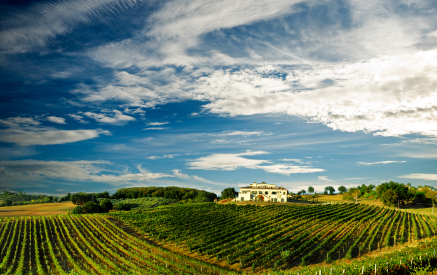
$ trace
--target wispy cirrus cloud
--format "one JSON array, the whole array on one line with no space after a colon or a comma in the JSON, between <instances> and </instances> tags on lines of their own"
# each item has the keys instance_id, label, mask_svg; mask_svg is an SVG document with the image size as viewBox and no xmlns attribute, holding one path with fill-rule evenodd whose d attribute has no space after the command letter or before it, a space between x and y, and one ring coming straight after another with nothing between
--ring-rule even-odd
<instances>
[{"instance_id":1,"label":"wispy cirrus cloud","mask_svg":"<svg viewBox=\"0 0 437 275\"><path fill-rule=\"evenodd\" d=\"M145 125L150 126L159 126L164 125L170 123L168 122L150 122Z\"/></svg>"},{"instance_id":2,"label":"wispy cirrus cloud","mask_svg":"<svg viewBox=\"0 0 437 275\"><path fill-rule=\"evenodd\" d=\"M328 180L328 176L318 176L318 180L325 181L333 181L329 179Z\"/></svg>"},{"instance_id":3,"label":"wispy cirrus cloud","mask_svg":"<svg viewBox=\"0 0 437 275\"><path fill-rule=\"evenodd\" d=\"M15 13L4 18L3 21L7 22L0 34L0 53L23 53L44 47L49 40L54 38L59 35L64 35L79 25L88 25L93 24L98 20L102 20L113 14L120 12L134 6L136 1L102 0L103 1L91 0L86 0L73 1L62 0L58 1L34 4L29 6L25 12Z\"/></svg>"},{"instance_id":4,"label":"wispy cirrus cloud","mask_svg":"<svg viewBox=\"0 0 437 275\"><path fill-rule=\"evenodd\" d=\"M148 127L146 128L142 129L144 130L165 130L170 128L168 127Z\"/></svg>"},{"instance_id":5,"label":"wispy cirrus cloud","mask_svg":"<svg viewBox=\"0 0 437 275\"><path fill-rule=\"evenodd\" d=\"M6 119L0 119L0 125L6 126L6 129L0 129L0 142L9 143L13 143L20 146L41 145L45 145L62 144L81 141L96 138L103 134L106 135L110 135L109 131L100 129L84 130L62 130L52 127L42 126L41 123L33 118L19 117L14 117Z\"/></svg>"},{"instance_id":6,"label":"wispy cirrus cloud","mask_svg":"<svg viewBox=\"0 0 437 275\"><path fill-rule=\"evenodd\" d=\"M175 169L171 171L173 171L173 175L176 177L188 180L191 179L193 179L201 182L213 184L215 183L213 182L198 176L194 175L190 175L182 173L179 169Z\"/></svg>"},{"instance_id":7,"label":"wispy cirrus cloud","mask_svg":"<svg viewBox=\"0 0 437 275\"><path fill-rule=\"evenodd\" d=\"M399 163L406 163L406 161L381 161L379 162L358 162L358 164L363 165L368 165L383 164Z\"/></svg>"}]
</instances>

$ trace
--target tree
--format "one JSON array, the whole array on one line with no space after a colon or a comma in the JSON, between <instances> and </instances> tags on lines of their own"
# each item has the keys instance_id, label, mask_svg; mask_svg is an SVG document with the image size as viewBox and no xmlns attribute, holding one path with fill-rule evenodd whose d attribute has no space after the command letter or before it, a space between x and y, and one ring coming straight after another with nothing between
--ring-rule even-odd
<instances>
[{"instance_id":1,"label":"tree","mask_svg":"<svg viewBox=\"0 0 437 275\"><path fill-rule=\"evenodd\" d=\"M313 194L314 192L314 188L311 186L309 186L308 189L308 193Z\"/></svg>"},{"instance_id":2,"label":"tree","mask_svg":"<svg viewBox=\"0 0 437 275\"><path fill-rule=\"evenodd\" d=\"M330 186L329 186L325 187L326 194L327 193L329 193L329 195L333 195L335 192L335 191L334 187Z\"/></svg>"},{"instance_id":3,"label":"tree","mask_svg":"<svg viewBox=\"0 0 437 275\"><path fill-rule=\"evenodd\" d=\"M386 182L378 186L376 189L378 196L384 204L384 202L386 199L382 197L386 196L384 194L387 190L391 190L395 193L397 194L397 199L402 200L402 201L411 199L412 194L409 190L408 186L404 186L404 184L391 181L390 182Z\"/></svg>"},{"instance_id":4,"label":"tree","mask_svg":"<svg viewBox=\"0 0 437 275\"><path fill-rule=\"evenodd\" d=\"M116 210L123 211L121 210L128 211L131 209L131 208L129 204L123 202L119 202L116 207L118 209Z\"/></svg>"},{"instance_id":5,"label":"tree","mask_svg":"<svg viewBox=\"0 0 437 275\"><path fill-rule=\"evenodd\" d=\"M347 188L343 186L340 186L338 189L338 190L340 193L341 194L345 193L346 191L347 193Z\"/></svg>"},{"instance_id":6,"label":"tree","mask_svg":"<svg viewBox=\"0 0 437 275\"><path fill-rule=\"evenodd\" d=\"M203 192L199 192L195 198L194 197L194 202L208 202L209 200L205 193Z\"/></svg>"},{"instance_id":7,"label":"tree","mask_svg":"<svg viewBox=\"0 0 437 275\"><path fill-rule=\"evenodd\" d=\"M104 198L104 199L100 201L99 205L104 212L108 212L113 209L113 205L110 199L106 198Z\"/></svg>"},{"instance_id":8,"label":"tree","mask_svg":"<svg viewBox=\"0 0 437 275\"><path fill-rule=\"evenodd\" d=\"M238 191L237 193L233 187L227 187L229 188L225 188L221 193L221 198L223 199L234 198L238 196Z\"/></svg>"},{"instance_id":9,"label":"tree","mask_svg":"<svg viewBox=\"0 0 437 275\"><path fill-rule=\"evenodd\" d=\"M5 199L3 203L5 206L12 206L13 204L12 200L8 199Z\"/></svg>"},{"instance_id":10,"label":"tree","mask_svg":"<svg viewBox=\"0 0 437 275\"><path fill-rule=\"evenodd\" d=\"M86 213L90 214L93 213L99 213L100 211L100 209L99 204L95 203L91 201L87 201L82 207Z\"/></svg>"},{"instance_id":11,"label":"tree","mask_svg":"<svg viewBox=\"0 0 437 275\"><path fill-rule=\"evenodd\" d=\"M384 191L380 197L384 205L392 206L396 206L398 202L399 197L397 193L392 189L387 189L389 190Z\"/></svg>"},{"instance_id":12,"label":"tree","mask_svg":"<svg viewBox=\"0 0 437 275\"><path fill-rule=\"evenodd\" d=\"M419 200L420 201L424 201L426 197L424 192L418 191L420 192L416 192L415 195L415 199Z\"/></svg>"},{"instance_id":13,"label":"tree","mask_svg":"<svg viewBox=\"0 0 437 275\"><path fill-rule=\"evenodd\" d=\"M83 208L83 207L79 205L80 206L76 206L71 213L72 214L84 214L86 213Z\"/></svg>"},{"instance_id":14,"label":"tree","mask_svg":"<svg viewBox=\"0 0 437 275\"><path fill-rule=\"evenodd\" d=\"M364 184L363 183L359 189L360 189L360 195L363 196L367 191L367 186Z\"/></svg>"}]
</instances>

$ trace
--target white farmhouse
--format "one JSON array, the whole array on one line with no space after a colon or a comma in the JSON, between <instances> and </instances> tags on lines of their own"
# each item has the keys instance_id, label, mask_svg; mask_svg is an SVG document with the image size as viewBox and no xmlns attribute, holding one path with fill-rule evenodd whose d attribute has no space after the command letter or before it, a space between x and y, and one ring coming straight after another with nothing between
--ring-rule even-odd
<instances>
[{"instance_id":1,"label":"white farmhouse","mask_svg":"<svg viewBox=\"0 0 437 275\"><path fill-rule=\"evenodd\" d=\"M249 187L241 187L238 196L237 201L263 201L278 202L287 203L287 195L288 191L284 188L273 184L268 184L264 182L260 183L253 182Z\"/></svg>"}]
</instances>

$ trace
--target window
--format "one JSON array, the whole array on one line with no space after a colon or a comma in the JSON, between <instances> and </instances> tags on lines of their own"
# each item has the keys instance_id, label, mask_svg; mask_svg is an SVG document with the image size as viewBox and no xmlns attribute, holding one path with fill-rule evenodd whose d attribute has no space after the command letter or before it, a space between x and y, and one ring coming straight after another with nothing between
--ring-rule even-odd
<instances>
[{"instance_id":1,"label":"window","mask_svg":"<svg viewBox=\"0 0 437 275\"><path fill-rule=\"evenodd\" d=\"M259 194L262 194L262 191L259 191Z\"/></svg>"},{"instance_id":2,"label":"window","mask_svg":"<svg viewBox=\"0 0 437 275\"><path fill-rule=\"evenodd\" d=\"M283 191L283 195L286 195L285 191L284 193Z\"/></svg>"},{"instance_id":3,"label":"window","mask_svg":"<svg viewBox=\"0 0 437 275\"><path fill-rule=\"evenodd\" d=\"M276 192L272 192L272 195L276 195Z\"/></svg>"},{"instance_id":4,"label":"window","mask_svg":"<svg viewBox=\"0 0 437 275\"><path fill-rule=\"evenodd\" d=\"M252 194L257 194L257 191L252 191Z\"/></svg>"},{"instance_id":5,"label":"window","mask_svg":"<svg viewBox=\"0 0 437 275\"><path fill-rule=\"evenodd\" d=\"M265 191L265 195L268 195L268 191Z\"/></svg>"},{"instance_id":6,"label":"window","mask_svg":"<svg viewBox=\"0 0 437 275\"><path fill-rule=\"evenodd\" d=\"M241 201L244 201L244 197L241 197Z\"/></svg>"},{"instance_id":7,"label":"window","mask_svg":"<svg viewBox=\"0 0 437 275\"><path fill-rule=\"evenodd\" d=\"M284 202L284 199L282 197L281 202Z\"/></svg>"}]
</instances>

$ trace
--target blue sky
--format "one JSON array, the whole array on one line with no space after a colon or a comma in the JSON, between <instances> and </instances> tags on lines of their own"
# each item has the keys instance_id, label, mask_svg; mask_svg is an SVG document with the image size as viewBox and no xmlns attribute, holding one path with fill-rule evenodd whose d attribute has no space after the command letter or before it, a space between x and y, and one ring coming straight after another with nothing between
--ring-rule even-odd
<instances>
[{"instance_id":1,"label":"blue sky","mask_svg":"<svg viewBox=\"0 0 437 275\"><path fill-rule=\"evenodd\" d=\"M370 1L281 1L198 1L156 1L77 0L73 1L3 1L1 5L0 36L0 189L60 195L70 192L114 191L119 188L134 186L186 186L220 193L224 188L246 186L253 181L277 184L295 192L312 185L319 192L327 185L354 187L361 184L377 184L390 180L418 185L437 185L437 2L429 0Z\"/></svg>"}]
</instances>

